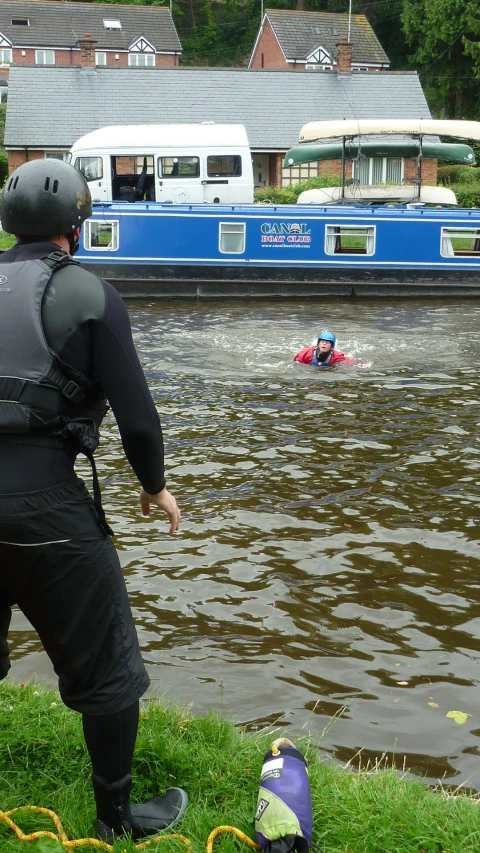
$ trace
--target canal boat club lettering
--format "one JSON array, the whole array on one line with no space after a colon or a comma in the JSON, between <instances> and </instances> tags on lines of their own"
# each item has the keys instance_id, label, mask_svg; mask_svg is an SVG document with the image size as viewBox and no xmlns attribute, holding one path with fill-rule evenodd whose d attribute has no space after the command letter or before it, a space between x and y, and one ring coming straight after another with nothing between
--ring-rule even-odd
<instances>
[{"instance_id":1,"label":"canal boat club lettering","mask_svg":"<svg viewBox=\"0 0 480 853\"><path fill-rule=\"evenodd\" d=\"M281 223L262 223L261 228L262 236L260 241L264 244L283 244L287 243L292 244L311 244L311 230L306 223L295 223L283 222Z\"/></svg>"}]
</instances>

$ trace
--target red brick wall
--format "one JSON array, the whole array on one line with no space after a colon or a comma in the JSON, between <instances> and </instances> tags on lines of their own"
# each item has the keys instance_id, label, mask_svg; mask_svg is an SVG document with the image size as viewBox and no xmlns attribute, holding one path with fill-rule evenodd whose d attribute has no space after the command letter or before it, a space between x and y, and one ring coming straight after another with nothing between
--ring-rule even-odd
<instances>
[{"instance_id":1,"label":"red brick wall","mask_svg":"<svg viewBox=\"0 0 480 853\"><path fill-rule=\"evenodd\" d=\"M63 49L46 48L45 49L55 49L55 66L80 66L80 49ZM29 48L13 48L12 59L14 65L26 65L33 66L36 64L35 59L35 49ZM107 67L128 67L128 52L118 53L106 51ZM156 57L156 67L178 67L179 61L179 57L173 54L158 54ZM2 76L8 76L8 65L4 68L2 66L1 73ZM97 52L102 52L101 48L97 48ZM115 56L120 57L115 60ZM25 56L21 55L25 52Z\"/></svg>"},{"instance_id":2,"label":"red brick wall","mask_svg":"<svg viewBox=\"0 0 480 853\"><path fill-rule=\"evenodd\" d=\"M44 157L44 152L37 150L18 150L16 151L8 151L8 170L10 175L15 169L29 160L40 159Z\"/></svg>"},{"instance_id":3,"label":"red brick wall","mask_svg":"<svg viewBox=\"0 0 480 853\"><path fill-rule=\"evenodd\" d=\"M256 68L292 69L292 67L286 61L283 53L274 34L270 24L267 19L262 33L258 41L257 47L251 62L251 67ZM263 56L263 65L262 62L262 54Z\"/></svg>"}]
</instances>

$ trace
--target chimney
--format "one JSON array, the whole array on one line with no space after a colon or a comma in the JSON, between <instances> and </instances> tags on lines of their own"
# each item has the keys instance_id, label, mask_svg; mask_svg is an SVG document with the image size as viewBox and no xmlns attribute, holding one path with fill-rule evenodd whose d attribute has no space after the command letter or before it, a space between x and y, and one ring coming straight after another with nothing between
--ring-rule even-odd
<instances>
[{"instance_id":1,"label":"chimney","mask_svg":"<svg viewBox=\"0 0 480 853\"><path fill-rule=\"evenodd\" d=\"M353 47L352 43L347 40L347 37L342 37L339 43L336 44L337 62L337 73L350 73L352 69L352 59Z\"/></svg>"},{"instance_id":2,"label":"chimney","mask_svg":"<svg viewBox=\"0 0 480 853\"><path fill-rule=\"evenodd\" d=\"M83 38L78 39L78 44L80 48L80 65L84 68L95 68L95 50L97 42L92 38L91 34L85 33Z\"/></svg>"}]
</instances>

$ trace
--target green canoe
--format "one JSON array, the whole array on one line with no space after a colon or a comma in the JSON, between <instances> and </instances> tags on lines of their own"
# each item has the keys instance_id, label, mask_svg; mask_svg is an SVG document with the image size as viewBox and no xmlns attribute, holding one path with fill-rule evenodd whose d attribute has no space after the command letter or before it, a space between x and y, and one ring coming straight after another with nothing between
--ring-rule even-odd
<instances>
[{"instance_id":1,"label":"green canoe","mask_svg":"<svg viewBox=\"0 0 480 853\"><path fill-rule=\"evenodd\" d=\"M345 155L347 159L356 159L359 153L366 157L399 157L414 158L419 156L420 150L419 140L394 141L390 139L384 140L373 140L357 143L346 140ZM304 163L326 160L338 160L342 158L343 143L341 139L331 143L306 143L295 146L286 153L283 165L286 168ZM475 153L467 144L434 142L423 140L422 147L422 158L444 160L467 165L475 165Z\"/></svg>"}]
</instances>

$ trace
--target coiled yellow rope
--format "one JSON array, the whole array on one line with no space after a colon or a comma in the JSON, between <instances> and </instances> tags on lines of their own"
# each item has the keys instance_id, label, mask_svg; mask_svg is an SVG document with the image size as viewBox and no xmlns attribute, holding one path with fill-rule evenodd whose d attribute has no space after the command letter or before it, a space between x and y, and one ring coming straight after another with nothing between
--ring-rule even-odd
<instances>
[{"instance_id":1,"label":"coiled yellow rope","mask_svg":"<svg viewBox=\"0 0 480 853\"><path fill-rule=\"evenodd\" d=\"M69 840L57 815L52 810L34 806L22 806L5 812L0 809L0 821L7 825L15 834L19 840L27 842L37 840L41 838L49 838L60 842L66 850L88 846L113 853L114 847L106 842L93 838L86 838L74 840ZM9 817L19 811L30 811L49 816L58 834L47 830L40 830L27 834ZM254 849L259 850L259 846L240 830L232 826L225 825L218 827L211 832L208 838L206 847L207 853L213 853L213 845L217 836L224 832L229 832L234 834L241 840ZM175 839L181 841L187 849L186 853L191 853L189 840L185 836L178 834L158 835L135 845L135 850L141 850L161 841Z\"/></svg>"}]
</instances>

